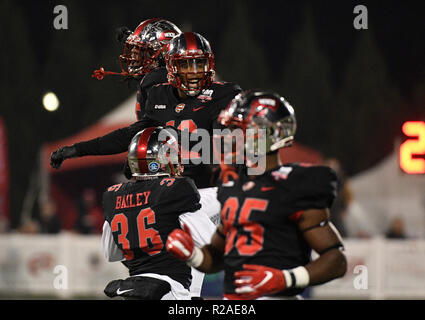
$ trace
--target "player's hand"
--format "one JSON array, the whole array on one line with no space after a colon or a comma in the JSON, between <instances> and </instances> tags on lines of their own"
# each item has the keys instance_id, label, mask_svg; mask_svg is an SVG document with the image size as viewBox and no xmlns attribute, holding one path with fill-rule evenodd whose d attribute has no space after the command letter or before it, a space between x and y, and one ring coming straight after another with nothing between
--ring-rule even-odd
<instances>
[{"instance_id":1,"label":"player's hand","mask_svg":"<svg viewBox=\"0 0 425 320\"><path fill-rule=\"evenodd\" d=\"M58 149L51 154L50 159L50 164L53 168L58 169L60 168L62 163L65 159L72 158L77 156L77 152L75 147L73 146L66 146Z\"/></svg>"},{"instance_id":2,"label":"player's hand","mask_svg":"<svg viewBox=\"0 0 425 320\"><path fill-rule=\"evenodd\" d=\"M273 294L286 289L286 281L282 270L264 266L258 265L244 264L243 266L244 270L235 272L235 279L234 283L236 287L235 292L240 295L241 299L255 299L261 296L269 294Z\"/></svg>"},{"instance_id":3,"label":"player's hand","mask_svg":"<svg viewBox=\"0 0 425 320\"><path fill-rule=\"evenodd\" d=\"M183 229L174 229L169 235L166 243L166 247L167 251L177 258L181 260L186 261L190 260L193 255L194 249L194 243L192 238L190 232L189 228L185 225L183 225Z\"/></svg>"}]
</instances>

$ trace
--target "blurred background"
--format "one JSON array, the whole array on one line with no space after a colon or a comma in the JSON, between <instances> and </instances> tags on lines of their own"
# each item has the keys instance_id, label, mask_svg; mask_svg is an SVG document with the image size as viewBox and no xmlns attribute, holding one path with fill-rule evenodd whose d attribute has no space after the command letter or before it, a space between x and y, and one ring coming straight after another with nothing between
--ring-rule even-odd
<instances>
[{"instance_id":1,"label":"blurred background","mask_svg":"<svg viewBox=\"0 0 425 320\"><path fill-rule=\"evenodd\" d=\"M0 287L0 294L3 298L43 296L68 298L75 296L101 297L106 281L126 273L121 265L106 264L101 253L99 240L103 218L101 196L106 187L124 179L121 173L124 155L66 160L59 171L48 166L49 154L58 147L93 138L135 121L135 85L113 76L98 81L90 76L95 69L120 71L118 59L123 47L115 40L115 29L125 25L133 30L145 19L159 17L172 21L184 31L198 32L208 39L215 54L217 75L222 80L238 83L243 89L256 88L272 89L284 96L295 108L298 124L295 148L289 159L325 164L334 168L340 175L340 193L332 209L332 220L347 242L349 270L344 278L306 294L311 297L352 298L425 298L425 264L425 110L425 28L421 1L235 1L0 1L0 80ZM51 285L57 275L51 270L59 264L67 266L69 273L68 289L58 289ZM369 273L369 288L360 290L353 288L357 265L365 265ZM66 6L68 16L68 29L54 29L54 8L58 5ZM221 274L206 277L206 296L220 296ZM353 9L360 4L367 8L367 29L356 29L353 23L358 14ZM47 92L54 92L58 102L58 108L49 112L42 104ZM51 95L48 106L56 106L56 100ZM388 281L388 272L399 275Z\"/></svg>"}]
</instances>

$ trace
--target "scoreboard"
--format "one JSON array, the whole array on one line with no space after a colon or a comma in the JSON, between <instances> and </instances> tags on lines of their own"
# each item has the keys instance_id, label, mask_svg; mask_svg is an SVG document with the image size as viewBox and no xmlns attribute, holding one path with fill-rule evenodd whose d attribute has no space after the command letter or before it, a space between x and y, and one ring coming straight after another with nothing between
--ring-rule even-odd
<instances>
[{"instance_id":1,"label":"scoreboard","mask_svg":"<svg viewBox=\"0 0 425 320\"><path fill-rule=\"evenodd\" d=\"M399 161L400 167L405 173L410 174L425 174L425 121L406 121L402 126L402 133L409 138L400 145L399 154Z\"/></svg>"}]
</instances>

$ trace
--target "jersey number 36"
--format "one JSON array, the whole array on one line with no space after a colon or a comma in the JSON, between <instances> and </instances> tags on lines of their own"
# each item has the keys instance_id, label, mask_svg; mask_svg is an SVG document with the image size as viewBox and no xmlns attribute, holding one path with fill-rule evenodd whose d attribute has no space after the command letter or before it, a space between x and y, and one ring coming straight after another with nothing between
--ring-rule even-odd
<instances>
[{"instance_id":1,"label":"jersey number 36","mask_svg":"<svg viewBox=\"0 0 425 320\"><path fill-rule=\"evenodd\" d=\"M164 246L159 234L157 230L148 226L156 223L155 212L150 208L145 208L140 211L136 218L139 243L138 242L139 248L151 256L159 253ZM130 260L134 258L134 253L130 248L135 246L130 246L130 242L127 238L128 228L128 218L122 213L115 215L111 223L111 229L113 233L119 231L119 224L121 227L121 231L118 235L118 241L122 246L126 259Z\"/></svg>"}]
</instances>

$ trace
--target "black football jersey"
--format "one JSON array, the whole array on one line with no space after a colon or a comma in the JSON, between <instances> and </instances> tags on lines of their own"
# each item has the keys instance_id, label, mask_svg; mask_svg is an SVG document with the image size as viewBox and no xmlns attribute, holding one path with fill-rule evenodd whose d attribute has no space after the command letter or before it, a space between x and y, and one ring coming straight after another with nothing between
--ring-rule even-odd
<instances>
[{"instance_id":1,"label":"black football jersey","mask_svg":"<svg viewBox=\"0 0 425 320\"><path fill-rule=\"evenodd\" d=\"M167 71L166 67L162 66L155 69L144 76L139 83L139 86L137 92L137 96L136 109L135 111L137 120L141 120L145 112L145 105L147 97L147 91L152 87L157 84L165 83L168 82L167 75Z\"/></svg>"},{"instance_id":2,"label":"black football jersey","mask_svg":"<svg viewBox=\"0 0 425 320\"><path fill-rule=\"evenodd\" d=\"M127 127L119 129L100 137L87 141L81 142L74 144L77 151L78 156L93 155L105 155L121 153L127 151L132 138L141 130L148 127L157 126L172 126L178 129L188 128L191 133L197 128L206 129L211 134L213 129L218 125L217 118L221 110L227 107L228 103L242 90L238 85L232 83L218 82L213 82L208 88L203 90L198 96L185 99L178 98L177 90L168 83L159 84L155 85L147 91L147 98L144 109L145 114L142 119ZM192 178L198 188L203 188L212 186L211 178L212 166L203 164L195 165L185 164L183 175ZM193 140L192 144L198 143Z\"/></svg>"},{"instance_id":3,"label":"black football jersey","mask_svg":"<svg viewBox=\"0 0 425 320\"><path fill-rule=\"evenodd\" d=\"M200 196L192 180L185 177L180 178L163 178L119 184L109 187L103 196L104 215L112 230L114 241L123 252L126 258L125 264L131 276L143 273L153 273L166 275L183 284L187 289L190 285L191 277L191 269L183 262L178 260L166 251L165 245L169 233L176 228L180 228L179 215L186 212L192 212L198 210L201 206L199 202Z\"/></svg>"},{"instance_id":4,"label":"black football jersey","mask_svg":"<svg viewBox=\"0 0 425 320\"><path fill-rule=\"evenodd\" d=\"M145 119L162 126L171 126L181 131L187 129L191 133L199 128L207 130L211 138L213 129L218 127L217 118L219 114L228 104L242 89L237 85L232 83L218 82L213 82L209 88L204 90L196 97L190 97L183 99L178 98L176 89L168 83L156 85L149 90L145 111ZM212 166L204 164L197 164L187 163L184 167L184 175L193 178L198 188L211 187L211 182ZM201 141L201 137L196 141L190 141L189 148ZM212 139L210 145L210 155L212 156ZM212 157L210 159L209 163L212 163ZM193 157L193 152L190 157Z\"/></svg>"},{"instance_id":5,"label":"black football jersey","mask_svg":"<svg viewBox=\"0 0 425 320\"><path fill-rule=\"evenodd\" d=\"M242 264L255 264L268 266L282 270L307 264L310 260L311 249L304 239L295 222L298 213L304 210L313 209L329 208L336 195L336 175L331 168L323 166L304 166L297 164L287 164L250 179L241 169L239 173L239 177L236 181L231 180L224 184L219 181L218 196L222 208L221 220L226 238L226 242L224 258L225 264L225 274L224 293L230 294L234 293L234 272L242 269ZM275 295L292 295L300 293L302 289L290 289Z\"/></svg>"},{"instance_id":6,"label":"black football jersey","mask_svg":"<svg viewBox=\"0 0 425 320\"><path fill-rule=\"evenodd\" d=\"M164 125L170 125L176 128L181 129L188 128L191 133L198 128L202 128L211 132L216 125L217 118L221 110L225 108L234 96L241 91L240 87L234 83L217 82L213 82L211 86L204 90L197 96L184 99L179 98L176 89L168 83L158 84L151 88L148 92L148 96L145 111L147 117Z\"/></svg>"}]
</instances>

